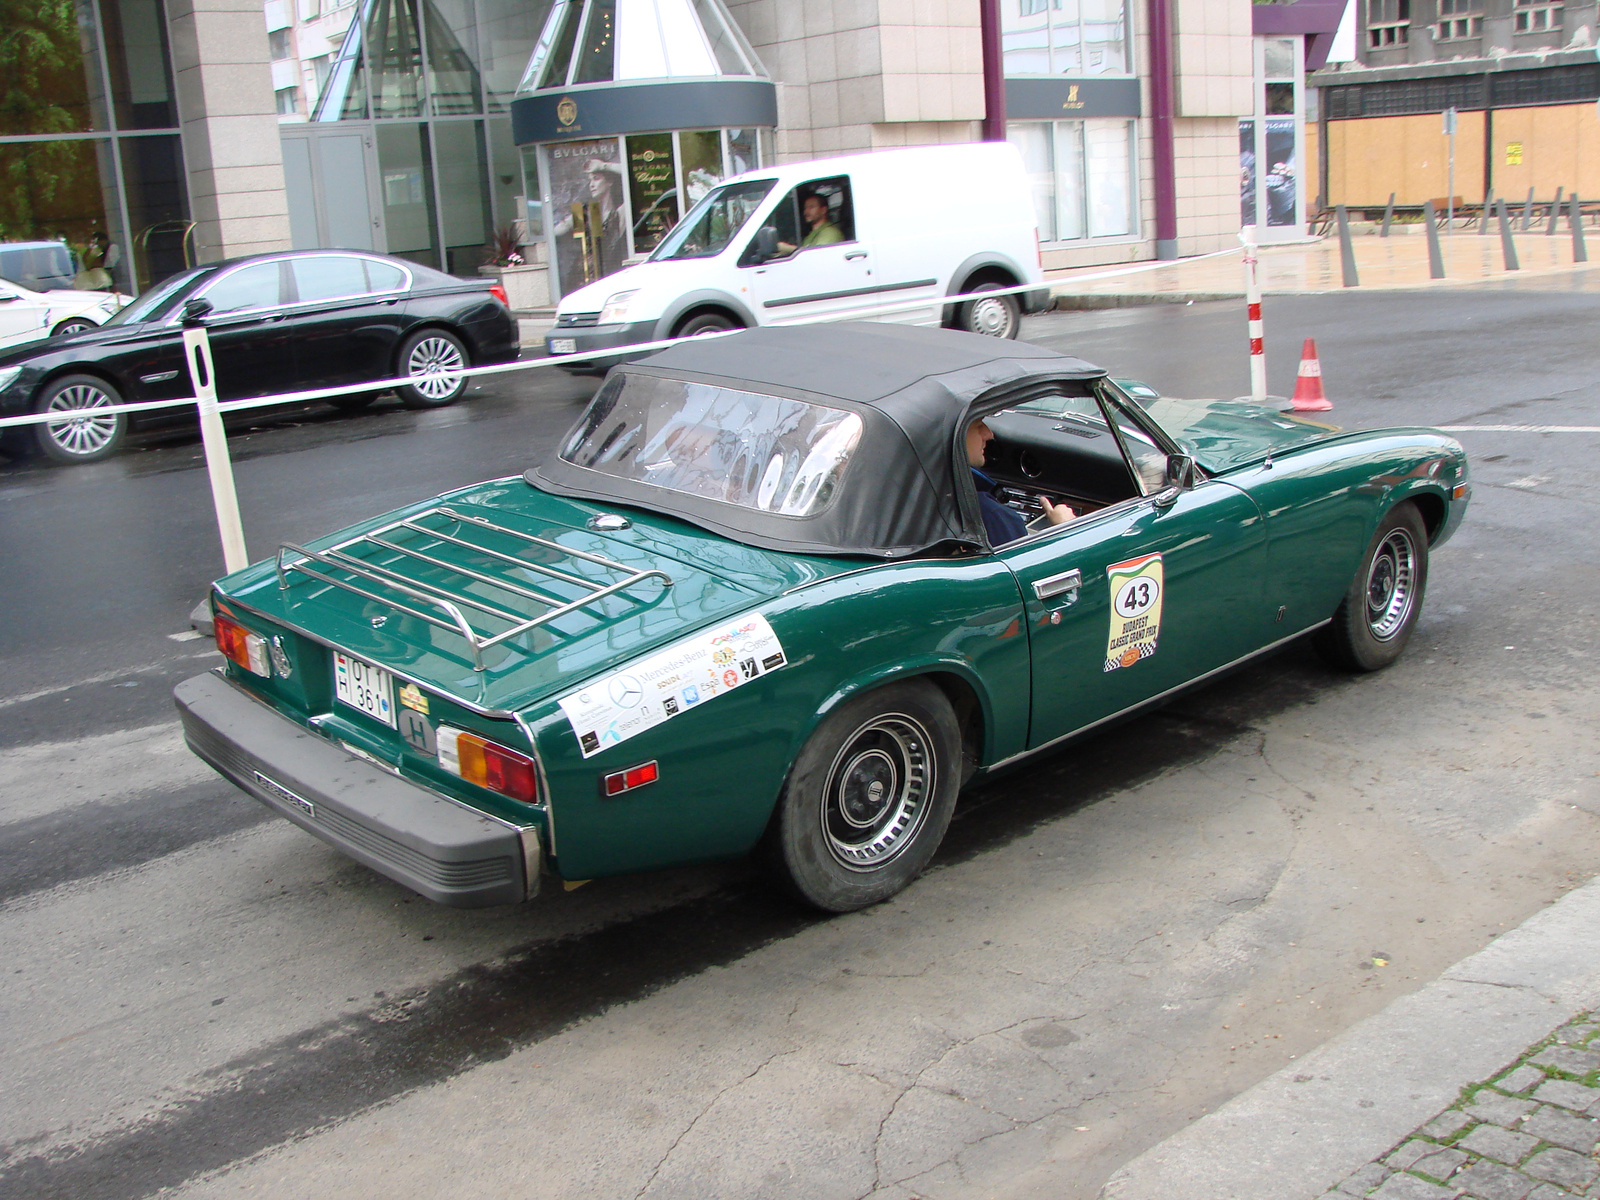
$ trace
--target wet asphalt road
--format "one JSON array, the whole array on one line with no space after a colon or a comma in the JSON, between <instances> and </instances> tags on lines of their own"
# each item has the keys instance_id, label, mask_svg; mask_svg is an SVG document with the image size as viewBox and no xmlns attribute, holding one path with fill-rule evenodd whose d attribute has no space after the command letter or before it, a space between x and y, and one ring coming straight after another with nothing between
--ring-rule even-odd
<instances>
[{"instance_id":1,"label":"wet asphalt road","mask_svg":"<svg viewBox=\"0 0 1600 1200\"><path fill-rule=\"evenodd\" d=\"M0 914L8 976L0 1017L13 1030L0 1109L0 1191L17 1196L140 1196L202 1176L196 1195L254 1188L307 1195L317 1173L286 1149L271 1169L229 1166L331 1125L335 1139L392 1119L391 1134L453 1121L446 1085L597 1031L730 969L761 970L852 929L862 958L894 953L896 939L859 917L827 923L768 899L740 864L601 883L511 912L463 914L434 909L275 821L190 760L172 734L170 685L216 660L203 642L183 639L187 613L221 565L198 440L181 429L145 439L133 453L77 471L1 461L0 465ZM1133 1043L1102 1076L1119 1109L1093 1110L1098 1091L1050 1111L1078 1113L1053 1133L1029 1117L1039 1147L986 1174L959 1164L971 1130L928 1117L918 1136L949 1153L898 1175L875 1148L872 1172L806 1175L809 1195L1094 1194L1100 1179L1163 1134L1383 1003L1600 868L1594 750L1576 743L1593 722L1595 435L1466 435L1478 491L1466 530L1436 561L1426 618L1408 660L1369 687L1330 674L1301 644L1146 718L973 790L933 871L882 919L938 940L919 913L947 910L953 947L973 908L943 893L979 876L1012 895L1017 918L1038 902L1027 875L1008 876L1024 848L1081 838L1143 795L1239 795L1216 781L1241 746L1321 710L1334 767L1292 742L1272 770L1283 779L1370 773L1325 815L1331 828L1372 823L1318 883L1282 896L1316 805L1267 780L1283 812L1282 848L1246 852L1233 869L1282 859L1278 885L1239 884L1220 910L1276 914L1253 950L1281 966L1235 977L1213 933L1198 938L1212 1009L1271 1007L1315 989L1328 1003L1241 1049L1215 1012L1156 1039L1185 1062L1147 1079ZM1300 338L1315 334L1343 424L1600 423L1590 337L1600 303L1578 294L1445 292L1276 299L1267 308L1272 391L1290 390ZM256 557L388 507L527 466L567 428L596 384L544 370L480 385L465 404L418 415L388 400L360 415L311 409L262 421L231 436L248 545ZM1025 335L1180 395L1238 395L1246 386L1242 311L1214 304L1034 318ZM1095 895L1075 917L1105 928L1104 960L1140 968L1074 991L1055 1050L1109 1031L1152 978L1178 993L1199 968L1137 947L1183 924L1194 896L1175 892L1124 930L1145 870L1147 829L1105 841ZM1415 834L1420 853L1451 863L1368 908L1327 898ZM616 1152L618 1193L696 1194L671 1182L668 1151ZM1296 942L1353 921L1337 961L1300 962ZM1377 940L1408 968L1405 983L1356 973ZM796 1194L765 1174L726 1174L720 1194ZM607 1136L603 1120L549 1152L578 1163ZM1372 787L1411 822L1404 837L1365 801ZM658 1023L658 1040L708 1036L687 1021ZM710 1042L705 1057L737 1073L737 1046ZM360 1194L353 1175L319 1180L322 1194ZM1461 807L1425 812L1419 797L1446 789ZM808 1092L777 1089L766 1103L785 1113ZM1466 779L1467 746L1497 758ZM878 1118L839 1119L860 1137Z\"/></svg>"}]
</instances>

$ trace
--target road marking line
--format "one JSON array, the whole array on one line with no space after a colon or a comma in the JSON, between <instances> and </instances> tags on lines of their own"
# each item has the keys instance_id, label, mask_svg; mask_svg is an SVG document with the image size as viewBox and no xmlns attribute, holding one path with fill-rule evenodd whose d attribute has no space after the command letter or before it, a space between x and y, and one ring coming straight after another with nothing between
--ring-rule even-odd
<instances>
[{"instance_id":1,"label":"road marking line","mask_svg":"<svg viewBox=\"0 0 1600 1200\"><path fill-rule=\"evenodd\" d=\"M191 629L167 635L168 638L176 642L186 642L196 640L204 636L197 631Z\"/></svg>"},{"instance_id":2,"label":"road marking line","mask_svg":"<svg viewBox=\"0 0 1600 1200\"><path fill-rule=\"evenodd\" d=\"M11 697L0 699L0 710L71 690L75 688L111 682L128 676L157 673L167 668L172 661L184 661L220 655L220 651L212 649L195 654L182 655L168 662L144 665L102 675L89 677L81 680Z\"/></svg>"},{"instance_id":3,"label":"road marking line","mask_svg":"<svg viewBox=\"0 0 1600 1200\"><path fill-rule=\"evenodd\" d=\"M1515 425L1450 425L1435 427L1444 432L1517 432L1540 433L1600 433L1600 426Z\"/></svg>"}]
</instances>

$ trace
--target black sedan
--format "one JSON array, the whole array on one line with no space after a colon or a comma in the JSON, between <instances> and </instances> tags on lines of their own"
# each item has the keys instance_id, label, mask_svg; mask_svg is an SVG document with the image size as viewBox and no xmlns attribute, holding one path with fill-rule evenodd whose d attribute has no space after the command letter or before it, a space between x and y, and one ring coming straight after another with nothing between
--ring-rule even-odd
<instances>
[{"instance_id":1,"label":"black sedan","mask_svg":"<svg viewBox=\"0 0 1600 1200\"><path fill-rule=\"evenodd\" d=\"M344 408L361 407L379 393L362 385L385 378L411 378L398 394L407 407L430 408L454 402L466 387L461 368L513 360L519 353L518 329L501 290L487 280L464 280L399 259L362 252L317 250L251 256L191 269L153 288L98 328L75 336L25 344L0 353L0 417L52 410L71 415L70 419L12 429L7 448L30 442L59 463L89 463L114 453L131 429L128 414L94 415L93 410L121 403L166 400L194 395L181 343L185 321L203 323L209 331L219 399L226 401L348 385L351 390L330 402ZM160 410L134 421L163 419Z\"/></svg>"}]
</instances>

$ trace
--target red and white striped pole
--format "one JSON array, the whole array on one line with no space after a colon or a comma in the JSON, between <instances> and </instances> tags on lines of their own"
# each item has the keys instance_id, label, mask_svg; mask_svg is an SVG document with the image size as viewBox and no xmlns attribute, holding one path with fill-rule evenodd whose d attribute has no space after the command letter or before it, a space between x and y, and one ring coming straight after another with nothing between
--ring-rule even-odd
<instances>
[{"instance_id":1,"label":"red and white striped pole","mask_svg":"<svg viewBox=\"0 0 1600 1200\"><path fill-rule=\"evenodd\" d=\"M1255 225L1244 225L1238 235L1244 246L1243 262L1245 271L1250 359L1251 398L1254 403L1264 404L1266 400L1266 374L1261 296L1257 273L1258 262Z\"/></svg>"}]
</instances>

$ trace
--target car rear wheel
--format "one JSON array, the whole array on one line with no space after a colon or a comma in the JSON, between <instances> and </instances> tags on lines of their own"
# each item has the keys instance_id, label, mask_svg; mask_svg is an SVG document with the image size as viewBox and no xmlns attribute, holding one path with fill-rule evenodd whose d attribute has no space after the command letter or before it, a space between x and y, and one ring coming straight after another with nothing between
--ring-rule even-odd
<instances>
[{"instance_id":1,"label":"car rear wheel","mask_svg":"<svg viewBox=\"0 0 1600 1200\"><path fill-rule=\"evenodd\" d=\"M81 318L73 318L60 322L52 331L52 335L64 337L88 331L97 327L94 322Z\"/></svg>"},{"instance_id":2,"label":"car rear wheel","mask_svg":"<svg viewBox=\"0 0 1600 1200\"><path fill-rule=\"evenodd\" d=\"M930 681L912 680L883 687L847 702L823 720L797 758L764 838L763 850L781 885L805 902L829 912L849 912L882 901L903 889L925 868L945 834L959 789L960 731L948 700Z\"/></svg>"},{"instance_id":3,"label":"car rear wheel","mask_svg":"<svg viewBox=\"0 0 1600 1200\"><path fill-rule=\"evenodd\" d=\"M990 297L978 297L962 305L958 317L959 327L967 331L987 336L1014 339L1019 335L1021 310L1018 298L1014 293ZM1001 290L1002 284L988 282L968 289L973 293Z\"/></svg>"},{"instance_id":4,"label":"car rear wheel","mask_svg":"<svg viewBox=\"0 0 1600 1200\"><path fill-rule=\"evenodd\" d=\"M1427 531L1414 504L1402 503L1389 512L1378 528L1350 588L1331 621L1316 634L1315 646L1329 663L1344 670L1368 672L1384 668L1399 658L1414 630L1421 611L1427 576Z\"/></svg>"},{"instance_id":5,"label":"car rear wheel","mask_svg":"<svg viewBox=\"0 0 1600 1200\"><path fill-rule=\"evenodd\" d=\"M426 329L412 335L402 346L399 358L401 374L415 381L396 390L406 407L419 409L438 407L454 403L466 388L466 377L458 372L471 365L462 343L453 335L440 329Z\"/></svg>"},{"instance_id":6,"label":"car rear wheel","mask_svg":"<svg viewBox=\"0 0 1600 1200\"><path fill-rule=\"evenodd\" d=\"M715 312L705 312L692 317L679 326L674 333L673 337L692 337L744 328L740 324L724 314Z\"/></svg>"},{"instance_id":7,"label":"car rear wheel","mask_svg":"<svg viewBox=\"0 0 1600 1200\"><path fill-rule=\"evenodd\" d=\"M57 462L73 464L94 462L114 454L126 436L127 424L126 414L97 414L95 410L122 404L122 398L115 388L97 377L85 375L67 375L56 380L47 387L35 405L35 412L61 412L65 419L34 426L37 444L45 455Z\"/></svg>"}]
</instances>

